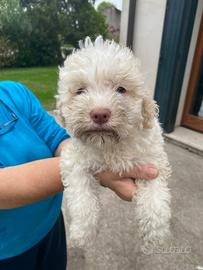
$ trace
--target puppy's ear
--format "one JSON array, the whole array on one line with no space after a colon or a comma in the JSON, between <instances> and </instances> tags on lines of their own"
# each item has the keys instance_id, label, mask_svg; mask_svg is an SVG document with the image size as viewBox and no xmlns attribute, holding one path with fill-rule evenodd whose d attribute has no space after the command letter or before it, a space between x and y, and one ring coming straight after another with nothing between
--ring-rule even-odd
<instances>
[{"instance_id":1,"label":"puppy's ear","mask_svg":"<svg viewBox=\"0 0 203 270\"><path fill-rule=\"evenodd\" d=\"M158 112L159 112L158 106L155 101L149 98L145 98L143 99L142 108L143 124L143 128L148 129L149 129L153 127L153 122L154 118L158 116Z\"/></svg>"}]
</instances>

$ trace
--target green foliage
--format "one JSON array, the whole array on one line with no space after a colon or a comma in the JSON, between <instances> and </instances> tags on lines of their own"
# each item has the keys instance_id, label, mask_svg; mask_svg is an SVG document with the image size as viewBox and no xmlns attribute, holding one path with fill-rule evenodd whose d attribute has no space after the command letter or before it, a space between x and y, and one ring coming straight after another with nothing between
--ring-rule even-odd
<instances>
[{"instance_id":1,"label":"green foliage","mask_svg":"<svg viewBox=\"0 0 203 270\"><path fill-rule=\"evenodd\" d=\"M60 43L58 37L58 30L59 26L55 0L50 1L46 0L39 1L21 1L23 7L26 8L26 13L29 19L31 26L31 30L28 37L27 37L25 49L28 49L26 54L22 54L21 58L19 62L23 64L26 63L26 66L40 66L53 65L58 63L61 61L60 50Z\"/></svg>"},{"instance_id":2,"label":"green foliage","mask_svg":"<svg viewBox=\"0 0 203 270\"><path fill-rule=\"evenodd\" d=\"M5 35L9 37L11 39L18 39L18 37L22 35L23 32L31 30L28 24L26 13L22 8L20 4L20 0L0 0L0 31L1 35Z\"/></svg>"},{"instance_id":3,"label":"green foliage","mask_svg":"<svg viewBox=\"0 0 203 270\"><path fill-rule=\"evenodd\" d=\"M14 44L13 44L6 38L0 36L0 68L8 67L15 63L16 59L17 51L17 49Z\"/></svg>"},{"instance_id":4,"label":"green foliage","mask_svg":"<svg viewBox=\"0 0 203 270\"><path fill-rule=\"evenodd\" d=\"M79 39L83 39L87 36L94 38L100 34L106 37L106 29L105 20L104 16L96 11L93 5L94 1L82 0L77 0L63 1L59 0L59 14L60 20L61 34L63 38L62 42L65 44L68 43L74 45L72 46L77 46Z\"/></svg>"},{"instance_id":5,"label":"green foliage","mask_svg":"<svg viewBox=\"0 0 203 270\"><path fill-rule=\"evenodd\" d=\"M93 8L94 0L11 0L0 0L0 38L9 41L9 48L16 48L15 63L16 66L40 66L53 65L61 63L61 49L64 45L69 44L73 46L77 46L78 40L82 39L86 36L94 37L101 34L105 37L106 35L106 27L104 17Z\"/></svg>"},{"instance_id":6,"label":"green foliage","mask_svg":"<svg viewBox=\"0 0 203 270\"><path fill-rule=\"evenodd\" d=\"M1 44L5 45L5 41L7 43L8 47L8 51L12 51L15 52L15 63L18 62L18 56L23 48L24 44L23 43L24 40L26 40L26 36L29 32L30 30L30 26L28 20L28 18L22 8L21 8L19 0L0 0L0 32ZM13 64L12 58L10 61L8 56L13 54L6 53L5 49L4 48L4 53L5 53L4 57L7 59L7 63ZM0 57L3 58L3 55ZM24 51L23 54L25 53Z\"/></svg>"}]
</instances>

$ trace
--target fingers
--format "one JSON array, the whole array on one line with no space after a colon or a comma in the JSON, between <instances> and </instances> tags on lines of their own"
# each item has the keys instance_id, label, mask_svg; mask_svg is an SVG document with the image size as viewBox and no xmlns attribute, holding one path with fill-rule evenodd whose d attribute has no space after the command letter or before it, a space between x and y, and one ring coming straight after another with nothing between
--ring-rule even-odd
<instances>
[{"instance_id":1,"label":"fingers","mask_svg":"<svg viewBox=\"0 0 203 270\"><path fill-rule=\"evenodd\" d=\"M133 196L137 191L137 187L134 182L133 179L142 179L149 180L158 177L159 173L156 167L152 164L147 164L143 165L138 165L134 167L131 171L126 173L121 176L120 176L109 171L101 172L96 175L99 180L101 185L109 188L115 192L120 198L127 201L131 201Z\"/></svg>"},{"instance_id":2,"label":"fingers","mask_svg":"<svg viewBox=\"0 0 203 270\"><path fill-rule=\"evenodd\" d=\"M114 191L120 198L127 201L131 201L133 196L136 192L137 191L137 187L134 182L131 178L121 178L123 179L114 180L116 181L111 181L110 185L108 187Z\"/></svg>"},{"instance_id":3,"label":"fingers","mask_svg":"<svg viewBox=\"0 0 203 270\"><path fill-rule=\"evenodd\" d=\"M156 167L152 164L146 164L144 165L139 165L135 166L132 170L127 173L126 173L121 176L125 177L129 178L129 177L137 179L144 179L148 180L153 179L157 177L158 177L159 173Z\"/></svg>"}]
</instances>

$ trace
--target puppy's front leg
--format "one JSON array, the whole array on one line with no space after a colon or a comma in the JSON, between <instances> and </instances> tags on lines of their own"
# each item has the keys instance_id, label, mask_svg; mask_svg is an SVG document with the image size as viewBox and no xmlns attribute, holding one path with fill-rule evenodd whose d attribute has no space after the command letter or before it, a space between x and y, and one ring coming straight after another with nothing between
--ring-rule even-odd
<instances>
[{"instance_id":1,"label":"puppy's front leg","mask_svg":"<svg viewBox=\"0 0 203 270\"><path fill-rule=\"evenodd\" d=\"M170 194L167 185L166 181L162 177L158 177L158 178L152 181L146 181L143 183L141 179L138 183L138 192L134 199L136 202L136 217L138 220L139 230L141 237L144 241L145 246L158 244L162 244L164 239L169 235L169 227L171 214L170 209Z\"/></svg>"},{"instance_id":2,"label":"puppy's front leg","mask_svg":"<svg viewBox=\"0 0 203 270\"><path fill-rule=\"evenodd\" d=\"M98 196L98 188L99 184L95 178L89 173L84 170L81 170L77 165L77 168L74 168L72 172L64 178L63 177L63 182L66 187L65 194L67 198L67 204L71 220L71 223L69 229L70 245L75 246L83 246L88 243L89 238L96 235L97 224L99 213L100 206Z\"/></svg>"}]
</instances>

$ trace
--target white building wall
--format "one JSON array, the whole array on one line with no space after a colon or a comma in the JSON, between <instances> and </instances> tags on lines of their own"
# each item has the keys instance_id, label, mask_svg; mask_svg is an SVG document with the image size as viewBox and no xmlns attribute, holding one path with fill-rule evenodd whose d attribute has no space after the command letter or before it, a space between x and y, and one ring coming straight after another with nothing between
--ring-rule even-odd
<instances>
[{"instance_id":1,"label":"white building wall","mask_svg":"<svg viewBox=\"0 0 203 270\"><path fill-rule=\"evenodd\" d=\"M156 79L158 67L159 58L161 43L164 21L166 5L166 0L137 0L136 3L135 21L134 30L134 36L133 49L136 55L141 61L141 70L145 78L146 86L150 89L152 97L154 95Z\"/></svg>"},{"instance_id":2,"label":"white building wall","mask_svg":"<svg viewBox=\"0 0 203 270\"><path fill-rule=\"evenodd\" d=\"M122 3L121 21L120 26L120 44L125 45L126 45L127 37L128 24L129 14L129 0L123 0Z\"/></svg>"}]
</instances>

